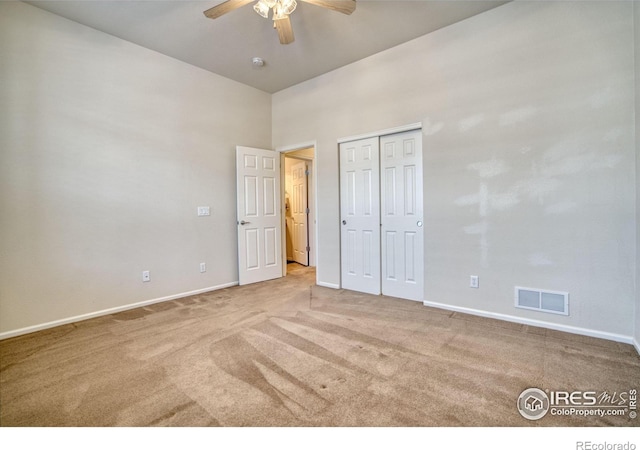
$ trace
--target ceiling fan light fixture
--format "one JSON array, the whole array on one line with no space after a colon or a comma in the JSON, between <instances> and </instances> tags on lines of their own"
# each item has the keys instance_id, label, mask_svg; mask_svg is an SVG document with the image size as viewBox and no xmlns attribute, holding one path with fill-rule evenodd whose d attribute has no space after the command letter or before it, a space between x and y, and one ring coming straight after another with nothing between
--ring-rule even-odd
<instances>
[{"instance_id":1,"label":"ceiling fan light fixture","mask_svg":"<svg viewBox=\"0 0 640 450\"><path fill-rule=\"evenodd\" d=\"M294 36L289 15L294 12L297 6L297 0L225 0L217 5L204 11L204 15L208 18L215 19L229 12L254 2L253 8L258 14L264 18L268 18L271 11L273 22L273 26L276 30L281 44L289 44L294 42ZM355 10L356 0L302 0L302 1L349 15Z\"/></svg>"},{"instance_id":2,"label":"ceiling fan light fixture","mask_svg":"<svg viewBox=\"0 0 640 450\"><path fill-rule=\"evenodd\" d=\"M273 8L273 20L279 20L287 18L296 8L297 4L296 0L278 0Z\"/></svg>"},{"instance_id":3,"label":"ceiling fan light fixture","mask_svg":"<svg viewBox=\"0 0 640 450\"><path fill-rule=\"evenodd\" d=\"M253 7L256 12L260 15L265 18L268 18L270 7L267 2L267 1L263 0L259 0Z\"/></svg>"},{"instance_id":4,"label":"ceiling fan light fixture","mask_svg":"<svg viewBox=\"0 0 640 450\"><path fill-rule=\"evenodd\" d=\"M297 4L296 0L280 0L280 2L281 10L282 14L288 15L292 13L296 8Z\"/></svg>"}]
</instances>

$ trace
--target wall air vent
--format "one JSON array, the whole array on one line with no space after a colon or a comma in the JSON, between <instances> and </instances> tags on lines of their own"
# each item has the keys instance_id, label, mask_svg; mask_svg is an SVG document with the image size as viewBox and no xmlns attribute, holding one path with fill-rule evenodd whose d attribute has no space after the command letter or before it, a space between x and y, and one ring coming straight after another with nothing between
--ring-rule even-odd
<instances>
[{"instance_id":1,"label":"wall air vent","mask_svg":"<svg viewBox=\"0 0 640 450\"><path fill-rule=\"evenodd\" d=\"M520 308L569 316L569 294L565 292L552 291L520 287L515 287L515 307Z\"/></svg>"}]
</instances>

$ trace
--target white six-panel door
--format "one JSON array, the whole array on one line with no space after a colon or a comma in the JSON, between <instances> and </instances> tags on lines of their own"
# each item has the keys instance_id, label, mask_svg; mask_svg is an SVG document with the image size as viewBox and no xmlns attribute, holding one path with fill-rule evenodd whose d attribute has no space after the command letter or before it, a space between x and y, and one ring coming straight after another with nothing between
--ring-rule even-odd
<instances>
[{"instance_id":1,"label":"white six-panel door","mask_svg":"<svg viewBox=\"0 0 640 450\"><path fill-rule=\"evenodd\" d=\"M342 288L374 294L381 294L380 265L380 213L379 141L377 137L354 142L340 143L341 247Z\"/></svg>"},{"instance_id":2,"label":"white six-panel door","mask_svg":"<svg viewBox=\"0 0 640 450\"><path fill-rule=\"evenodd\" d=\"M342 288L374 294L383 294L422 302L424 294L424 273L423 192L421 129L385 136L371 138L340 144L341 251Z\"/></svg>"},{"instance_id":3,"label":"white six-panel door","mask_svg":"<svg viewBox=\"0 0 640 450\"><path fill-rule=\"evenodd\" d=\"M381 209L382 293L386 295L419 301L423 301L424 293L423 272L424 268L423 241L423 209L422 144L420 131L413 131L394 135L382 136L380 142L381 186Z\"/></svg>"},{"instance_id":4,"label":"white six-panel door","mask_svg":"<svg viewBox=\"0 0 640 450\"><path fill-rule=\"evenodd\" d=\"M236 147L237 190L238 255L239 263L239 283L242 285L282 277L282 271L280 184L280 155L273 151L244 147Z\"/></svg>"}]
</instances>

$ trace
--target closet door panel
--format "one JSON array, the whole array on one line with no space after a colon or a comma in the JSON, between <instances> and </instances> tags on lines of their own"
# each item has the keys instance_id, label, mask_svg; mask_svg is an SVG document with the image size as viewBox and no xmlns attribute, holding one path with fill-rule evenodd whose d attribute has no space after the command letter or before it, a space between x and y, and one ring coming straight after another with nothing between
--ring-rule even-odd
<instances>
[{"instance_id":1,"label":"closet door panel","mask_svg":"<svg viewBox=\"0 0 640 450\"><path fill-rule=\"evenodd\" d=\"M381 159L381 185L384 191L381 196L382 226L382 235L387 237L381 248L382 254L381 281L383 294L391 296L420 301L424 299L424 288L423 273L424 269L423 200L422 153L421 130L380 137ZM392 243L389 238L393 237Z\"/></svg>"},{"instance_id":2,"label":"closet door panel","mask_svg":"<svg viewBox=\"0 0 640 450\"><path fill-rule=\"evenodd\" d=\"M374 294L381 294L380 261L381 257L380 244L380 189L379 138L373 138L340 144L340 189L341 211L341 266L342 288Z\"/></svg>"}]
</instances>

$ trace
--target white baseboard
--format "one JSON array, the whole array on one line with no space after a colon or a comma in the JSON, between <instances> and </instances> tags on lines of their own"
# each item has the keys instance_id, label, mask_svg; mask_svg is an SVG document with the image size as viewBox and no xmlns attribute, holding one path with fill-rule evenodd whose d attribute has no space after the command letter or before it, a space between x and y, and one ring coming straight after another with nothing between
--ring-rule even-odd
<instances>
[{"instance_id":1,"label":"white baseboard","mask_svg":"<svg viewBox=\"0 0 640 450\"><path fill-rule=\"evenodd\" d=\"M637 339L634 338L633 340L633 344L638 354L639 356L640 354L640 344Z\"/></svg>"},{"instance_id":2,"label":"white baseboard","mask_svg":"<svg viewBox=\"0 0 640 450\"><path fill-rule=\"evenodd\" d=\"M0 340L18 336L38 331L102 316L112 314L153 304L191 296L235 286L240 284L236 281L233 282L211 287L196 290L172 295L125 305L89 313L53 321L23 328L0 333Z\"/></svg>"},{"instance_id":3,"label":"white baseboard","mask_svg":"<svg viewBox=\"0 0 640 450\"><path fill-rule=\"evenodd\" d=\"M319 286L325 287L333 289L340 289L340 287L338 284L330 283L319 281L318 281L315 283Z\"/></svg>"},{"instance_id":4,"label":"white baseboard","mask_svg":"<svg viewBox=\"0 0 640 450\"><path fill-rule=\"evenodd\" d=\"M464 313L472 315L495 319L548 329L609 340L622 343L631 344L640 352L638 344L632 337L618 334L583 328L524 318L503 314L450 305L427 301L424 301L423 304L430 307Z\"/></svg>"}]
</instances>

